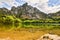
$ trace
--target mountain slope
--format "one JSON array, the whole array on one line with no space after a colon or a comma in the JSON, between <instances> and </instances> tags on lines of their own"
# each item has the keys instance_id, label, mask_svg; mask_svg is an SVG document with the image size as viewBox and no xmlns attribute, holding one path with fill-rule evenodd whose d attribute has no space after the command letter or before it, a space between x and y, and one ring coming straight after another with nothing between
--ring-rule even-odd
<instances>
[{"instance_id":1,"label":"mountain slope","mask_svg":"<svg viewBox=\"0 0 60 40\"><path fill-rule=\"evenodd\" d=\"M36 8L31 6L26 3L21 6L16 7L12 7L11 12L12 10L14 14L15 13L17 16L17 17L25 19L44 19L48 16L47 15Z\"/></svg>"},{"instance_id":2,"label":"mountain slope","mask_svg":"<svg viewBox=\"0 0 60 40\"><path fill-rule=\"evenodd\" d=\"M9 10L5 8L0 8L0 14L5 15L13 15L17 17L17 18L28 19L46 19L48 15L42 12L36 8L31 6L26 3L21 6L15 7L14 6L10 9L12 10Z\"/></svg>"},{"instance_id":3,"label":"mountain slope","mask_svg":"<svg viewBox=\"0 0 60 40\"><path fill-rule=\"evenodd\" d=\"M55 13L52 13L48 14L50 17L56 20L60 20L60 11L59 11Z\"/></svg>"}]
</instances>

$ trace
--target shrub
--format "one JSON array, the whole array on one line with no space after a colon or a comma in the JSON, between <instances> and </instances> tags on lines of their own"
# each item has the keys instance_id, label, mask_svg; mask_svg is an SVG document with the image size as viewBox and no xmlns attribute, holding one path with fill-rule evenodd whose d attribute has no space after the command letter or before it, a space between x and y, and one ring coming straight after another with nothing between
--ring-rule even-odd
<instances>
[{"instance_id":1,"label":"shrub","mask_svg":"<svg viewBox=\"0 0 60 40\"><path fill-rule=\"evenodd\" d=\"M14 21L14 26L17 27L22 27L22 21L20 19L16 18Z\"/></svg>"},{"instance_id":2,"label":"shrub","mask_svg":"<svg viewBox=\"0 0 60 40\"><path fill-rule=\"evenodd\" d=\"M11 16L6 16L5 20L4 24L5 22L5 25L9 25L10 26L14 24L14 18Z\"/></svg>"}]
</instances>

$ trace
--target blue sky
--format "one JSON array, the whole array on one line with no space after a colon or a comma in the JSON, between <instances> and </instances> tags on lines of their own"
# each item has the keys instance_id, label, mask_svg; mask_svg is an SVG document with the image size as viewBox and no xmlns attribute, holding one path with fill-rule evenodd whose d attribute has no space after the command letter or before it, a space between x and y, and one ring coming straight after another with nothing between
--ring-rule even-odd
<instances>
[{"instance_id":1,"label":"blue sky","mask_svg":"<svg viewBox=\"0 0 60 40\"><path fill-rule=\"evenodd\" d=\"M49 6L53 6L60 5L60 0L49 0L48 3Z\"/></svg>"},{"instance_id":2,"label":"blue sky","mask_svg":"<svg viewBox=\"0 0 60 40\"><path fill-rule=\"evenodd\" d=\"M11 7L11 6L4 2L2 2L2 5L0 7L4 7L8 8Z\"/></svg>"},{"instance_id":3,"label":"blue sky","mask_svg":"<svg viewBox=\"0 0 60 40\"><path fill-rule=\"evenodd\" d=\"M0 0L0 8L5 7L9 9L13 6L17 6L16 7L21 5L25 3L26 2L30 5L32 5L33 6L46 13L55 12L59 11L60 9L60 0Z\"/></svg>"},{"instance_id":4,"label":"blue sky","mask_svg":"<svg viewBox=\"0 0 60 40\"><path fill-rule=\"evenodd\" d=\"M26 2L22 0L15 0L14 4L17 4L18 2L18 6L22 5Z\"/></svg>"}]
</instances>

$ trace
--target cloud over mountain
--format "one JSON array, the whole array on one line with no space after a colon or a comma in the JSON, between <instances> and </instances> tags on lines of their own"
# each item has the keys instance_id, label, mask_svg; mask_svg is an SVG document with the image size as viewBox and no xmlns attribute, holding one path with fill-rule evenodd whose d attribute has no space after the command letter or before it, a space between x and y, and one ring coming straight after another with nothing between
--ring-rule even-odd
<instances>
[{"instance_id":1,"label":"cloud over mountain","mask_svg":"<svg viewBox=\"0 0 60 40\"><path fill-rule=\"evenodd\" d=\"M0 7L5 7L9 9L11 8L9 7L15 6L16 6L16 7L25 3L26 1L28 4L29 5L36 7L40 10L46 13L49 13L56 12L60 10L60 0L0 0L0 5L1 3Z\"/></svg>"}]
</instances>

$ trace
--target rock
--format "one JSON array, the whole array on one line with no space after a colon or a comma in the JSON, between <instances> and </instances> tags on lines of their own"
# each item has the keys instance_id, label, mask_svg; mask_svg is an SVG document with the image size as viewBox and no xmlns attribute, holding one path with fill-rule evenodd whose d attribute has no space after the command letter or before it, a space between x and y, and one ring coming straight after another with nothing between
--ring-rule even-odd
<instances>
[{"instance_id":1,"label":"rock","mask_svg":"<svg viewBox=\"0 0 60 40\"><path fill-rule=\"evenodd\" d=\"M48 34L46 34L42 36L38 39L36 40L60 40L60 36L56 35Z\"/></svg>"}]
</instances>

